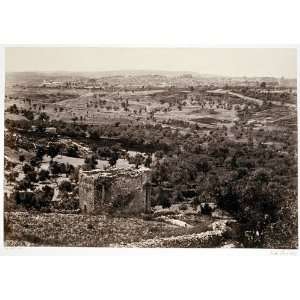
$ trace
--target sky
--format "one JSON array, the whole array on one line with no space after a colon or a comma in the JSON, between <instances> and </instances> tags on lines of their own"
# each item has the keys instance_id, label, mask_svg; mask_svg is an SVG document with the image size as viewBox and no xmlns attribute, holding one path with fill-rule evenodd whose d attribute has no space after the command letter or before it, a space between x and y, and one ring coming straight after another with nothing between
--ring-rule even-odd
<instances>
[{"instance_id":1,"label":"sky","mask_svg":"<svg viewBox=\"0 0 300 300\"><path fill-rule=\"evenodd\" d=\"M6 48L5 55L6 72L32 71L61 71L90 72L124 70L149 70L172 71L197 72L201 74L207 74L229 76L268 76L292 78L297 78L297 49L293 48L137 48L123 48L79 47L12 47Z\"/></svg>"}]
</instances>

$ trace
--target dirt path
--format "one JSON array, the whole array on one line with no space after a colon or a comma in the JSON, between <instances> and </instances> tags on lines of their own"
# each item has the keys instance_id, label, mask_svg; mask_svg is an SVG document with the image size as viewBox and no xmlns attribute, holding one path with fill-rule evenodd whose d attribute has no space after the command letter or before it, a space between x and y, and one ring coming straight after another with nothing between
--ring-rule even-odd
<instances>
[{"instance_id":1,"label":"dirt path","mask_svg":"<svg viewBox=\"0 0 300 300\"><path fill-rule=\"evenodd\" d=\"M222 89L218 89L213 91L207 91L210 93L222 94L226 94L234 96L244 100L257 103L257 104L261 105L265 102L263 100L256 98L250 97L237 93L231 91L227 91ZM285 103L282 105L287 107L294 108L296 107L296 105L289 103ZM282 104L277 101L272 101L270 102L274 105L280 105Z\"/></svg>"}]
</instances>

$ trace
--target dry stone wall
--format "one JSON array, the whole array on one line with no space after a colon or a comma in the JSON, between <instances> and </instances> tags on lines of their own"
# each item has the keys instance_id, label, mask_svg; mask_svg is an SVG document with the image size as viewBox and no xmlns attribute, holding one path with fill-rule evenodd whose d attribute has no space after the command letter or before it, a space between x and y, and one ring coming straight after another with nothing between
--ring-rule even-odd
<instances>
[{"instance_id":1,"label":"dry stone wall","mask_svg":"<svg viewBox=\"0 0 300 300\"><path fill-rule=\"evenodd\" d=\"M86 176L82 173L79 179L79 197L80 201L79 202L80 210L85 213L89 213L93 212L94 208L95 189L93 177Z\"/></svg>"},{"instance_id":2,"label":"dry stone wall","mask_svg":"<svg viewBox=\"0 0 300 300\"><path fill-rule=\"evenodd\" d=\"M81 171L79 179L79 190L80 208L82 212L90 213L104 210L108 207L114 208L124 212L133 213L144 212L149 205L147 205L147 190L149 193L149 187L146 187L146 183L150 180L151 173L149 168L143 168L141 169L114 169L107 171L93 170L95 171Z\"/></svg>"},{"instance_id":3,"label":"dry stone wall","mask_svg":"<svg viewBox=\"0 0 300 300\"><path fill-rule=\"evenodd\" d=\"M209 231L197 234L193 234L181 236L168 237L164 238L159 238L149 239L144 241L123 245L114 245L120 248L120 246L132 248L192 248L210 248L219 247L224 241L224 232L221 230L217 230L215 231Z\"/></svg>"}]
</instances>

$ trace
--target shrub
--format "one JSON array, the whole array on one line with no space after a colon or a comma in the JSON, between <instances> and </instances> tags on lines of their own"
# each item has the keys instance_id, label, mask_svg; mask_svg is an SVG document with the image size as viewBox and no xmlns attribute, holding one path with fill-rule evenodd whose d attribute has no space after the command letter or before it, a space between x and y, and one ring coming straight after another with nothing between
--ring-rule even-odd
<instances>
[{"instance_id":1,"label":"shrub","mask_svg":"<svg viewBox=\"0 0 300 300\"><path fill-rule=\"evenodd\" d=\"M95 228L94 227L93 224L89 223L87 225L87 229L91 230Z\"/></svg>"},{"instance_id":2,"label":"shrub","mask_svg":"<svg viewBox=\"0 0 300 300\"><path fill-rule=\"evenodd\" d=\"M183 204L180 205L179 209L184 211L188 209L188 206L187 205L183 203Z\"/></svg>"},{"instance_id":3,"label":"shrub","mask_svg":"<svg viewBox=\"0 0 300 300\"><path fill-rule=\"evenodd\" d=\"M28 178L28 177L25 176L23 180L22 178L21 182L20 180L16 188L18 190L26 190L32 187L32 183L31 182Z\"/></svg>"},{"instance_id":4,"label":"shrub","mask_svg":"<svg viewBox=\"0 0 300 300\"><path fill-rule=\"evenodd\" d=\"M169 208L171 205L170 197L169 193L162 188L159 191L158 198L157 200L159 204L160 205L164 208Z\"/></svg>"},{"instance_id":5,"label":"shrub","mask_svg":"<svg viewBox=\"0 0 300 300\"><path fill-rule=\"evenodd\" d=\"M52 159L59 154L60 149L60 145L56 143L50 142L52 143L49 143L47 151L48 156L52 157L50 158Z\"/></svg>"},{"instance_id":6,"label":"shrub","mask_svg":"<svg viewBox=\"0 0 300 300\"><path fill-rule=\"evenodd\" d=\"M59 185L59 191L62 192L72 192L73 188L73 187L70 181L66 180L63 180Z\"/></svg>"},{"instance_id":7,"label":"shrub","mask_svg":"<svg viewBox=\"0 0 300 300\"><path fill-rule=\"evenodd\" d=\"M33 172L29 172L25 175L24 180L26 180L30 182L37 182L37 172L35 171L31 171Z\"/></svg>"},{"instance_id":8,"label":"shrub","mask_svg":"<svg viewBox=\"0 0 300 300\"><path fill-rule=\"evenodd\" d=\"M86 170L92 170L96 168L97 162L97 157L94 155L90 155L86 157L84 161L83 169Z\"/></svg>"},{"instance_id":9,"label":"shrub","mask_svg":"<svg viewBox=\"0 0 300 300\"><path fill-rule=\"evenodd\" d=\"M22 168L23 172L26 174L30 172L34 171L34 167L30 165L27 163L25 163Z\"/></svg>"},{"instance_id":10,"label":"shrub","mask_svg":"<svg viewBox=\"0 0 300 300\"><path fill-rule=\"evenodd\" d=\"M71 144L73 145L69 145L66 150L66 152L67 156L74 157L78 157L79 155L79 150L77 145Z\"/></svg>"},{"instance_id":11,"label":"shrub","mask_svg":"<svg viewBox=\"0 0 300 300\"><path fill-rule=\"evenodd\" d=\"M44 169L41 169L38 174L38 177L40 181L44 181L48 179L49 179L49 171Z\"/></svg>"},{"instance_id":12,"label":"shrub","mask_svg":"<svg viewBox=\"0 0 300 300\"><path fill-rule=\"evenodd\" d=\"M201 205L201 213L205 215L211 215L212 211L212 210L208 203L203 204L205 205Z\"/></svg>"},{"instance_id":13,"label":"shrub","mask_svg":"<svg viewBox=\"0 0 300 300\"><path fill-rule=\"evenodd\" d=\"M49 208L51 203L52 198L54 193L54 189L51 187L46 185L40 191L40 189L33 192L29 191L15 191L14 194L15 201L17 205L21 205L27 209L29 210L31 209L35 209L40 210L43 208Z\"/></svg>"}]
</instances>

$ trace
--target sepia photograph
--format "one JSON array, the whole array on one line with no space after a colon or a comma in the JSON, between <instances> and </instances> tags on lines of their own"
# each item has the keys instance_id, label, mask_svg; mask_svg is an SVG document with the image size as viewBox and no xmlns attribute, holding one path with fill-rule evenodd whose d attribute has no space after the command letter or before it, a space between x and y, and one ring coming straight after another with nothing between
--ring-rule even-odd
<instances>
[{"instance_id":1,"label":"sepia photograph","mask_svg":"<svg viewBox=\"0 0 300 300\"><path fill-rule=\"evenodd\" d=\"M92 247L135 248L213 248L298 249L297 133L297 48L274 48L122 47L9 46L5 48L4 151L4 247Z\"/></svg>"}]
</instances>

